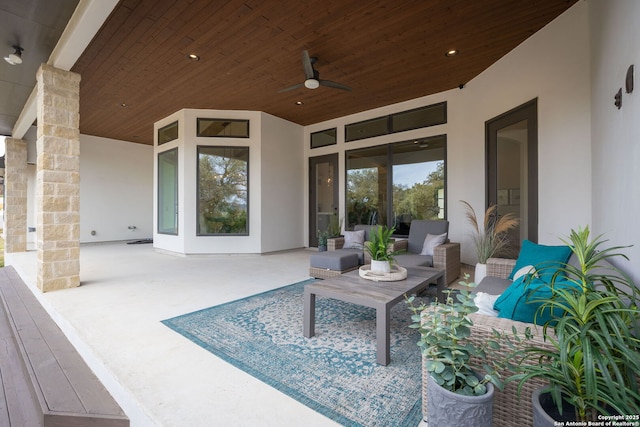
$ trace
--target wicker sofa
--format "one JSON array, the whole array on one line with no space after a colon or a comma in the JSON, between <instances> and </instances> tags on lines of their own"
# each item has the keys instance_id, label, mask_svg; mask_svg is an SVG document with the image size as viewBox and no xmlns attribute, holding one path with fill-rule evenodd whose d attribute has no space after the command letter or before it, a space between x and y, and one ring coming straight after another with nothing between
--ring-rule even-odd
<instances>
[{"instance_id":1,"label":"wicker sofa","mask_svg":"<svg viewBox=\"0 0 640 427\"><path fill-rule=\"evenodd\" d=\"M493 408L493 425L497 427L524 426L533 426L531 397L532 392L545 384L540 379L533 379L524 384L518 395L518 382L508 382L503 391L496 391ZM522 346L532 346L552 348L543 338L542 326L475 313L471 316L473 323L470 339L473 343L483 342L492 337L494 329L509 335L514 327L522 334L527 327L531 328L533 335L532 340L523 342ZM512 282L509 277L516 264L516 259L490 258L487 262L487 275L475 288L474 292L483 292L495 295L501 294ZM603 260L594 271L609 275L613 274L612 265ZM426 380L428 373L423 369L423 414L426 419ZM494 358L505 358L509 351L505 348L498 351L493 351L490 357ZM577 257L572 253L566 264L575 266L579 265ZM478 371L482 372L483 361L475 359L472 364ZM504 370L501 374L503 379L512 374L509 370ZM622 288L626 293L632 290ZM427 310L424 315L429 315Z\"/></svg>"},{"instance_id":2,"label":"wicker sofa","mask_svg":"<svg viewBox=\"0 0 640 427\"><path fill-rule=\"evenodd\" d=\"M503 391L496 390L493 408L493 423L494 427L533 426L531 396L533 391L545 384L539 380L531 380L524 385L519 395L518 392L518 382L508 382ZM514 327L522 334L528 326L533 334L532 341L526 341L526 345L546 346L550 347L543 339L541 326L475 313L471 317L474 323L470 339L474 343L478 344L492 338L494 329L509 335ZM487 263L487 284L491 281L506 284L505 289L511 281L507 279L517 260L491 258ZM427 420L426 399L426 382L428 373L423 367L422 371L423 417ZM497 351L493 351L491 357L496 358L505 358L508 352L507 347ZM473 359L473 366L482 373L483 360ZM505 369L501 374L504 379L513 373ZM429 315L427 310L424 315Z\"/></svg>"}]
</instances>

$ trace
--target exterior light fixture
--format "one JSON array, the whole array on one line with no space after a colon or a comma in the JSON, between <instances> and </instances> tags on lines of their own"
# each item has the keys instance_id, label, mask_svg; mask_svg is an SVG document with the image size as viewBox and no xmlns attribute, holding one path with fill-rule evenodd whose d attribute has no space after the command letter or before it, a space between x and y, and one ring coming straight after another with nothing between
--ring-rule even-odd
<instances>
[{"instance_id":1,"label":"exterior light fixture","mask_svg":"<svg viewBox=\"0 0 640 427\"><path fill-rule=\"evenodd\" d=\"M22 62L21 54L24 49L17 45L16 45L11 46L15 49L15 52L4 57L4 60L11 65L20 65Z\"/></svg>"},{"instance_id":2,"label":"exterior light fixture","mask_svg":"<svg viewBox=\"0 0 640 427\"><path fill-rule=\"evenodd\" d=\"M451 49L445 53L445 56L450 57L456 56L459 52L457 49Z\"/></svg>"}]
</instances>

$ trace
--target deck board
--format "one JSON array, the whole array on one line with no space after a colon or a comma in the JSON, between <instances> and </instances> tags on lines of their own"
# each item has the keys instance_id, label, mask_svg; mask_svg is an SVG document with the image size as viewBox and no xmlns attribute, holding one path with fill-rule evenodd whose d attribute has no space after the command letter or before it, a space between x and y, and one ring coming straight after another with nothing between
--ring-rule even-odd
<instances>
[{"instance_id":1,"label":"deck board","mask_svg":"<svg viewBox=\"0 0 640 427\"><path fill-rule=\"evenodd\" d=\"M0 426L43 426L43 419L35 403L34 398L26 377L20 354L15 342L13 332L10 326L4 304L0 302L0 340L2 344L0 348L0 378L1 384L0 391L1 395L0 400Z\"/></svg>"},{"instance_id":2,"label":"deck board","mask_svg":"<svg viewBox=\"0 0 640 427\"><path fill-rule=\"evenodd\" d=\"M3 423L3 409L0 404L0 425L42 425L42 423L15 422L12 413L21 413L21 401L27 401L23 391L16 391L15 397L9 393L13 382L22 376L31 396L31 401L45 426L78 426L129 427L129 421L123 411L72 345L26 285L11 267L0 268L0 292L4 310L0 322L0 336L5 343L13 342L13 347L6 344L2 351L13 351L15 355L6 359L8 364L5 370L0 369L5 404L8 423ZM34 411L32 407L25 403L24 414ZM14 378L6 378L7 368ZM18 403L13 402L18 397Z\"/></svg>"}]
</instances>

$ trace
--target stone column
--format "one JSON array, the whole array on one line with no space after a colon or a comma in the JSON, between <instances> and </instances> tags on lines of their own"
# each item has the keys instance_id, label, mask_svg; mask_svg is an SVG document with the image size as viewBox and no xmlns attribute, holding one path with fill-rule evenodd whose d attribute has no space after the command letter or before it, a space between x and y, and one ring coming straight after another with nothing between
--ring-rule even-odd
<instances>
[{"instance_id":1,"label":"stone column","mask_svg":"<svg viewBox=\"0 0 640 427\"><path fill-rule=\"evenodd\" d=\"M4 209L5 213L4 217L5 253L22 252L26 252L27 232L27 149L26 142L20 139L6 138L5 161L5 192Z\"/></svg>"},{"instance_id":2,"label":"stone column","mask_svg":"<svg viewBox=\"0 0 640 427\"><path fill-rule=\"evenodd\" d=\"M37 272L37 287L44 292L79 286L79 205L80 184L79 161L79 91L80 75L55 68L43 63L37 73L37 147L36 226L38 265Z\"/></svg>"}]
</instances>

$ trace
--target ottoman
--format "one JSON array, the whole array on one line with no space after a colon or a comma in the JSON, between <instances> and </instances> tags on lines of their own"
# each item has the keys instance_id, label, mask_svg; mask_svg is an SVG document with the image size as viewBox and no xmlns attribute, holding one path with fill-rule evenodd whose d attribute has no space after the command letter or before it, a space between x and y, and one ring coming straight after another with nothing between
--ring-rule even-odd
<instances>
[{"instance_id":1,"label":"ottoman","mask_svg":"<svg viewBox=\"0 0 640 427\"><path fill-rule=\"evenodd\" d=\"M328 251L315 253L310 256L310 268L309 273L311 277L320 278L322 279L339 275L343 273L357 269L359 266L359 261L358 254L354 252L342 251Z\"/></svg>"}]
</instances>

